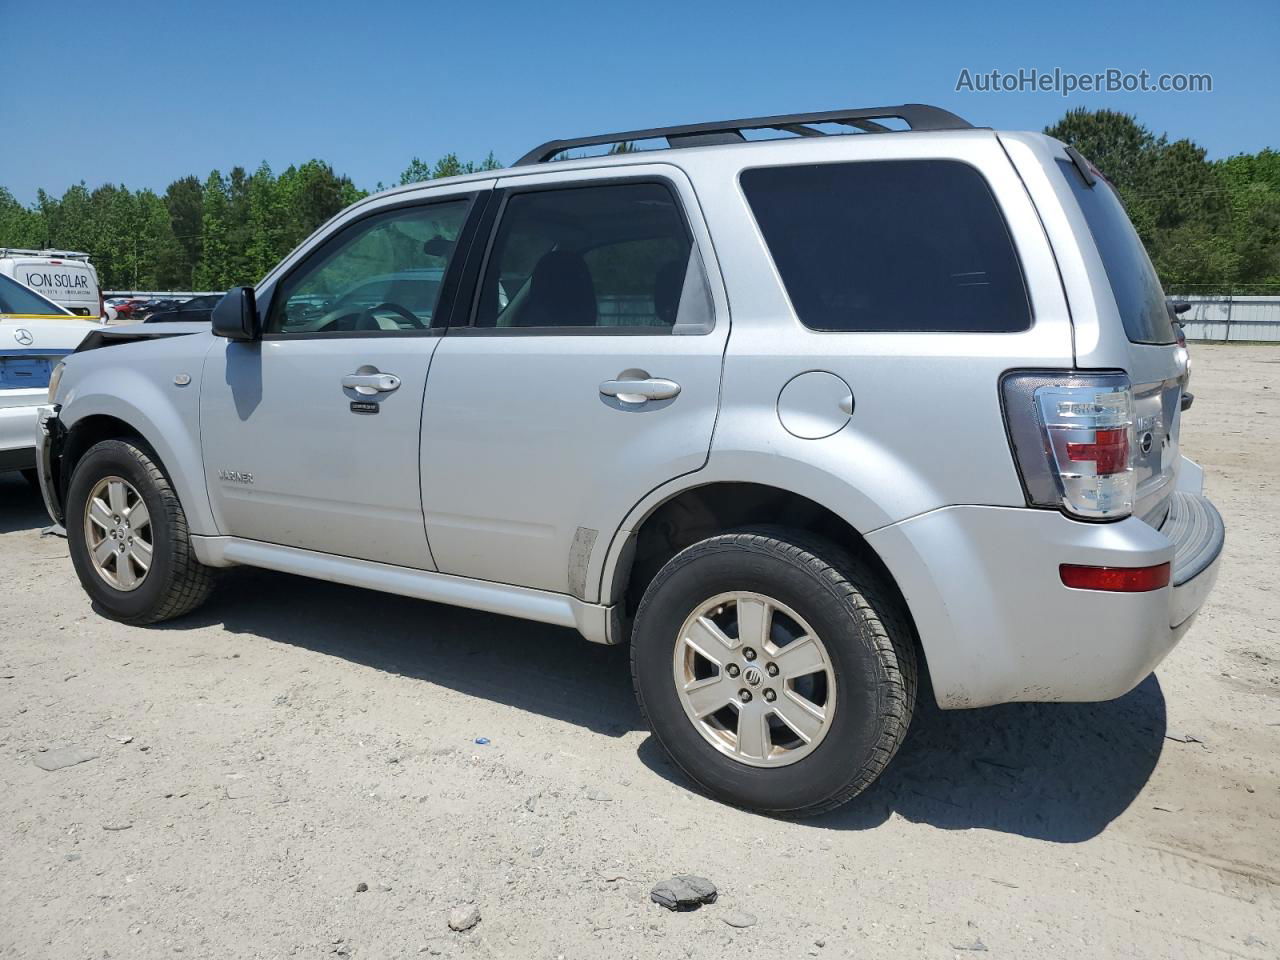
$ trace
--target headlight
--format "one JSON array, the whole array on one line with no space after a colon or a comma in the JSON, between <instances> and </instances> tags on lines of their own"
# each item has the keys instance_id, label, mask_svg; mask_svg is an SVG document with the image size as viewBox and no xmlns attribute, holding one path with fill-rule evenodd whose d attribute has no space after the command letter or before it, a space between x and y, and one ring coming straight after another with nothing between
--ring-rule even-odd
<instances>
[{"instance_id":1,"label":"headlight","mask_svg":"<svg viewBox=\"0 0 1280 960\"><path fill-rule=\"evenodd\" d=\"M48 402L54 403L57 391L65 366L65 361L59 361L54 367L50 375L48 387Z\"/></svg>"}]
</instances>

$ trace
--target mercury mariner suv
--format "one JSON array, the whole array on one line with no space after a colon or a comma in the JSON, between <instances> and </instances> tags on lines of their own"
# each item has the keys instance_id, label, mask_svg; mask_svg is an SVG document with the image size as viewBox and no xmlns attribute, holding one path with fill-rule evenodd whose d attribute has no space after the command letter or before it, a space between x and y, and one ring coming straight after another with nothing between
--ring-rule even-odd
<instances>
[{"instance_id":1,"label":"mercury mariner suv","mask_svg":"<svg viewBox=\"0 0 1280 960\"><path fill-rule=\"evenodd\" d=\"M890 761L908 729L922 668L940 707L1117 698L1147 676L1185 632L1213 585L1225 533L1195 464L1178 454L1186 369L1163 290L1113 188L1078 152L1040 134L979 129L936 107L905 105L679 126L547 142L509 169L415 184L365 198L335 216L255 286L231 290L206 324L102 328L59 368L41 416L41 486L84 588L104 616L142 625L185 614L207 599L219 568L245 564L571 627L596 643L630 643L634 688L654 734L678 764L711 794L750 809L795 816L823 812L859 794Z\"/></svg>"}]
</instances>

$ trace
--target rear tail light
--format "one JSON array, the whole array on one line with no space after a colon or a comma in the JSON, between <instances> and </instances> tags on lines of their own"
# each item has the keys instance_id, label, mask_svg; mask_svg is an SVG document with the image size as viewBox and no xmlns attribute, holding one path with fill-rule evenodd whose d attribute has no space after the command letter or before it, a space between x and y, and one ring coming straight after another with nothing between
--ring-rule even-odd
<instances>
[{"instance_id":1,"label":"rear tail light","mask_svg":"<svg viewBox=\"0 0 1280 960\"><path fill-rule=\"evenodd\" d=\"M1169 584L1171 577L1171 564L1167 562L1158 565L1130 568L1060 564L1060 576L1063 584L1071 588L1118 592L1144 592L1159 589Z\"/></svg>"},{"instance_id":2,"label":"rear tail light","mask_svg":"<svg viewBox=\"0 0 1280 960\"><path fill-rule=\"evenodd\" d=\"M1045 371L1007 374L1002 382L1002 395L1010 440L1029 504L1061 509L1070 514L1088 519L1114 519L1132 513L1136 483L1131 459L1134 446L1134 409L1131 385L1123 373L1094 374Z\"/></svg>"},{"instance_id":3,"label":"rear tail light","mask_svg":"<svg viewBox=\"0 0 1280 960\"><path fill-rule=\"evenodd\" d=\"M107 318L107 315L105 301L105 297L100 289L98 298L99 302L99 316L101 320L105 322Z\"/></svg>"}]
</instances>

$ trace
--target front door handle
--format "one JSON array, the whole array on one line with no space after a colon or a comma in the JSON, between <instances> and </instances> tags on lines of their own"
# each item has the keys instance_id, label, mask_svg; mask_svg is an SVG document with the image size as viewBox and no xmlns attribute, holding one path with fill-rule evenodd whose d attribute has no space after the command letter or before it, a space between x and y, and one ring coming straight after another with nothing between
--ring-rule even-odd
<instances>
[{"instance_id":1,"label":"front door handle","mask_svg":"<svg viewBox=\"0 0 1280 960\"><path fill-rule=\"evenodd\" d=\"M624 404L642 404L651 400L661 400L673 398L679 394L681 389L680 385L670 380L661 378L607 380L599 385L599 390L602 395L615 398Z\"/></svg>"},{"instance_id":2,"label":"front door handle","mask_svg":"<svg viewBox=\"0 0 1280 960\"><path fill-rule=\"evenodd\" d=\"M341 382L343 388L353 389L359 394L369 396L379 393L394 391L400 386L401 381L397 376L385 373L355 373L344 376Z\"/></svg>"}]
</instances>

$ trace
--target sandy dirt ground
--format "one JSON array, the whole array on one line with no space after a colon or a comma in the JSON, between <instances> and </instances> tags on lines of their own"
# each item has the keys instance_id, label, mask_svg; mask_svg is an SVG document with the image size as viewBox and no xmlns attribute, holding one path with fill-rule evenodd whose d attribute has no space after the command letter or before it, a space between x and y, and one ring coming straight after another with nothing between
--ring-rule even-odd
<instances>
[{"instance_id":1,"label":"sandy dirt ground","mask_svg":"<svg viewBox=\"0 0 1280 960\"><path fill-rule=\"evenodd\" d=\"M560 629L263 572L233 570L207 608L162 628L134 629L95 616L75 580L63 540L44 536L41 505L16 477L0 478L0 956L29 958L276 957L784 958L801 957L1280 957L1280 549L1280 348L1198 345L1183 450L1205 466L1208 490L1228 522L1227 555L1217 590L1188 636L1154 675L1121 700L1095 705L1023 705L950 713L922 706L904 748L877 786L842 810L810 822L778 822L725 807L696 793L644 730L630 690L625 649L595 647ZM647 900L653 883L687 871L715 881L720 900L693 913L669 913ZM49 773L35 760L65 746L85 749L96 758ZM449 911L473 903L482 920L465 934L449 930Z\"/></svg>"}]
</instances>

